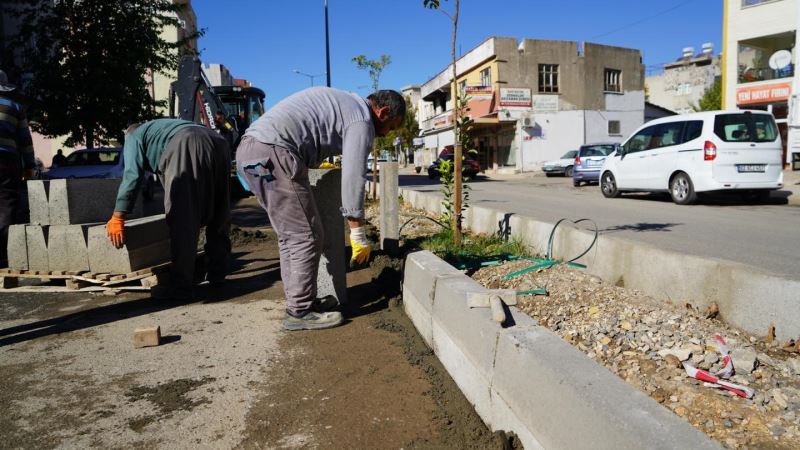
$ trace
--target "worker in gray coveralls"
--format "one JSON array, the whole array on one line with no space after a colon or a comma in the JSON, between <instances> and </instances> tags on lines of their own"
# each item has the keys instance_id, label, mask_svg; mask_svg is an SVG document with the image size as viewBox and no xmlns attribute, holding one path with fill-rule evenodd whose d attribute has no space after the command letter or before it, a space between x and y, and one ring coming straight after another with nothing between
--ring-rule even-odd
<instances>
[{"instance_id":1,"label":"worker in gray coveralls","mask_svg":"<svg viewBox=\"0 0 800 450\"><path fill-rule=\"evenodd\" d=\"M109 239L119 249L125 242L125 217L132 209L147 171L157 173L164 187L166 220L170 230L171 248L171 267L169 284L156 286L151 292L152 297L185 300L193 298L194 276L200 227L206 225L206 241L205 250L208 261L207 280L214 286L222 285L227 274L231 246L229 234L230 228L229 184L230 172L230 149L227 141L216 132L193 122L173 119L159 119L130 126L126 133L123 155L125 167L113 215L106 226Z\"/></svg>"},{"instance_id":2,"label":"worker in gray coveralls","mask_svg":"<svg viewBox=\"0 0 800 450\"><path fill-rule=\"evenodd\" d=\"M317 299L317 272L324 240L322 227L308 178L308 167L316 167L328 157L342 154L342 213L349 223L353 262L363 263L368 260L370 249L364 230L364 199L366 163L375 136L386 136L388 132L400 126L405 116L405 100L398 92L387 90L376 91L366 99L337 89L318 87L304 90L281 101L251 125L247 130L237 150L237 168L268 214L270 222L278 235L281 272L287 304L287 315L283 323L284 328L292 330L329 328L340 324L343 319L334 298Z\"/></svg>"}]
</instances>

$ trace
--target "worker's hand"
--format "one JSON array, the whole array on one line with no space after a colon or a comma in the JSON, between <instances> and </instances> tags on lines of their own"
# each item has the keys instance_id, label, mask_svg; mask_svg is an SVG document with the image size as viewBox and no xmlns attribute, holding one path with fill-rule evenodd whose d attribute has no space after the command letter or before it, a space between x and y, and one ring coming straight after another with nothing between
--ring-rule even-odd
<instances>
[{"instance_id":1,"label":"worker's hand","mask_svg":"<svg viewBox=\"0 0 800 450\"><path fill-rule=\"evenodd\" d=\"M35 169L25 169L23 173L23 179L26 180L31 180L35 178Z\"/></svg>"},{"instance_id":2,"label":"worker's hand","mask_svg":"<svg viewBox=\"0 0 800 450\"><path fill-rule=\"evenodd\" d=\"M352 251L351 263L358 264L365 264L369 259L371 248L367 239L364 226L353 228L350 229L350 240Z\"/></svg>"},{"instance_id":3,"label":"worker's hand","mask_svg":"<svg viewBox=\"0 0 800 450\"><path fill-rule=\"evenodd\" d=\"M125 234L124 229L125 219L121 217L114 216L107 222L106 226L107 234L111 242L116 248L120 248L124 245L125 241Z\"/></svg>"}]
</instances>

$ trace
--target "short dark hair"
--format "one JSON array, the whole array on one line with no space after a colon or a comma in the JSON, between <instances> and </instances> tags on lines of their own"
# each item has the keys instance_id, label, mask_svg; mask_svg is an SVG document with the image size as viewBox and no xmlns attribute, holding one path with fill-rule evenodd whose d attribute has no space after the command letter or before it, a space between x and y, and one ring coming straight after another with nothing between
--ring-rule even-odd
<instances>
[{"instance_id":1,"label":"short dark hair","mask_svg":"<svg viewBox=\"0 0 800 450\"><path fill-rule=\"evenodd\" d=\"M399 117L404 119L406 112L406 103L404 98L400 93L393 90L379 90L367 97L376 107L380 108L385 107L389 107L390 111L390 117L393 118Z\"/></svg>"}]
</instances>

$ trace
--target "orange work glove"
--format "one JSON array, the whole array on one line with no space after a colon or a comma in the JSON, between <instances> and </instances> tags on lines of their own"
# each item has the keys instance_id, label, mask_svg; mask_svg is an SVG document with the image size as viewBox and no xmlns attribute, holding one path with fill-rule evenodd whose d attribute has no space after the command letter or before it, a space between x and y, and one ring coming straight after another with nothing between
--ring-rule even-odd
<instances>
[{"instance_id":1,"label":"orange work glove","mask_svg":"<svg viewBox=\"0 0 800 450\"><path fill-rule=\"evenodd\" d=\"M107 222L106 226L107 234L111 242L116 248L120 248L124 245L125 241L124 229L125 219L120 217L113 217Z\"/></svg>"}]
</instances>

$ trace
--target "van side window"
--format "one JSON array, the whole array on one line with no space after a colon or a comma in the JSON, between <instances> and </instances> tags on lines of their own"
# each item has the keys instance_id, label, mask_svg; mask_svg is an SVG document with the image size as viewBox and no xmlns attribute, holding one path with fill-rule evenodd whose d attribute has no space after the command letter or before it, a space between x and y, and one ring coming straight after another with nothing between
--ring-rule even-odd
<instances>
[{"instance_id":1,"label":"van side window","mask_svg":"<svg viewBox=\"0 0 800 450\"><path fill-rule=\"evenodd\" d=\"M689 142L700 137L702 133L703 121L687 121L684 132L684 138L682 143Z\"/></svg>"},{"instance_id":2,"label":"van side window","mask_svg":"<svg viewBox=\"0 0 800 450\"><path fill-rule=\"evenodd\" d=\"M685 122L670 122L657 125L649 144L647 148L649 149L653 149L675 145L682 143L681 136Z\"/></svg>"},{"instance_id":3,"label":"van side window","mask_svg":"<svg viewBox=\"0 0 800 450\"><path fill-rule=\"evenodd\" d=\"M643 129L638 132L625 143L624 148L626 153L635 153L649 148L651 140L658 126L657 124Z\"/></svg>"}]
</instances>

